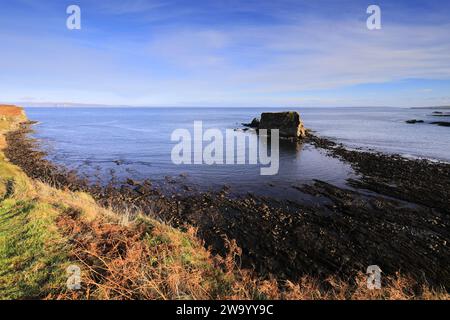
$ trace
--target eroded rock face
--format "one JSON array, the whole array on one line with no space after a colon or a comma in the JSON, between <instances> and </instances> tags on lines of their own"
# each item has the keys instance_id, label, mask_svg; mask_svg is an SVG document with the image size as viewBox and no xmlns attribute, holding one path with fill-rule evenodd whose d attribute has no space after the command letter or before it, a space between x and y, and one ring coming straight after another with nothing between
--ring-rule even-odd
<instances>
[{"instance_id":1,"label":"eroded rock face","mask_svg":"<svg viewBox=\"0 0 450 320\"><path fill-rule=\"evenodd\" d=\"M306 137L306 130L300 118L298 112L291 111L289 112L267 113L262 113L261 118L258 129L279 129L280 137L298 138L302 138Z\"/></svg>"}]
</instances>

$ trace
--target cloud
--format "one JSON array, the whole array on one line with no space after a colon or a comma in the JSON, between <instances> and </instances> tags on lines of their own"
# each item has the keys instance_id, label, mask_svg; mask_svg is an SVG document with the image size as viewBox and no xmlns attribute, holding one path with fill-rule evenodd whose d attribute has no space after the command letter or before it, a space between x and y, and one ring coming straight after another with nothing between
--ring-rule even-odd
<instances>
[{"instance_id":1,"label":"cloud","mask_svg":"<svg viewBox=\"0 0 450 320\"><path fill-rule=\"evenodd\" d=\"M196 92L204 97L214 92L241 98L245 96L290 93L300 93L304 91L331 89L362 84L390 82L413 78L428 79L450 79L450 40L449 25L385 25L381 31L368 31L363 23L348 21L320 21L316 20L281 26L245 27L223 30L197 29L162 33L150 43L152 57L173 65L179 70L188 73L191 83L195 81L203 92Z\"/></svg>"},{"instance_id":2,"label":"cloud","mask_svg":"<svg viewBox=\"0 0 450 320\"><path fill-rule=\"evenodd\" d=\"M383 19L383 29L379 31L368 31L364 18L365 10L361 10L361 17L347 14L326 19L316 5L302 1L302 6L313 11L289 11L291 1L274 4L270 2L247 2L241 6L233 6L233 2L215 2L202 7L174 7L172 2L135 0L126 2L115 0L100 3L94 8L82 5L83 16L88 18L83 24L82 32L75 34L62 30L55 34L52 28L43 28L46 32L37 33L36 29L0 29L2 44L9 49L0 51L0 66L2 70L0 91L12 97L30 95L47 100L94 102L100 103L209 105L219 103L223 105L271 105L303 103L319 104L350 103L391 102L387 97L360 97L340 94L328 95L329 91L372 83L393 83L406 79L450 80L450 24L448 19L438 19L434 22L427 19L405 22ZM325 7L324 12L338 11L336 7ZM163 17L167 17L166 23L152 23ZM65 18L65 12L59 10L55 16ZM218 21L214 20L219 12L225 15ZM426 95L438 95L440 91L436 90ZM140 24L128 24L136 19ZM246 19L238 19L243 12ZM182 15L189 12L189 18Z\"/></svg>"}]
</instances>

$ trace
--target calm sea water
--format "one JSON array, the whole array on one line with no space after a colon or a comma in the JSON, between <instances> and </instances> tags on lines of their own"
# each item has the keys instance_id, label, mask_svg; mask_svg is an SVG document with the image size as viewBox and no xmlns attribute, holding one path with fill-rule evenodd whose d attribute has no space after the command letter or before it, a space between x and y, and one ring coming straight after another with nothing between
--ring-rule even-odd
<instances>
[{"instance_id":1,"label":"calm sea water","mask_svg":"<svg viewBox=\"0 0 450 320\"><path fill-rule=\"evenodd\" d=\"M282 145L280 152L280 170L277 176L260 176L260 166L250 165L187 165L178 166L173 164L170 157L172 148L176 143L170 140L171 132L179 127L193 131L193 121L203 121L204 128L234 129L265 111L276 111L278 109L196 108L26 108L28 118L41 122L35 127L37 136L49 152L49 159L90 176L99 175L102 180L109 179L111 168L119 179L131 178L139 180L150 179L156 182L161 182L174 179L201 189L217 188L227 184L239 192L251 192L263 194L275 193L290 198L296 195L291 186L311 182L314 178L343 186L347 178L355 176L349 165L328 156L309 145ZM353 148L372 149L389 153L399 153L406 156L421 157L450 162L450 129L429 124L405 124L407 119L442 120L429 116L433 110L389 108L303 108L297 110L301 115L306 127L316 131L318 135L333 139Z\"/></svg>"}]
</instances>

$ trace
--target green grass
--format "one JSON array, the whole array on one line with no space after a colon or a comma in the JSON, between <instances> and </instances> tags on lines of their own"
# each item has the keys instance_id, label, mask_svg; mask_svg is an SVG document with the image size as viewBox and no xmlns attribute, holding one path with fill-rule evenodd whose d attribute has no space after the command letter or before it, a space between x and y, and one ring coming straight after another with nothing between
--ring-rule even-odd
<instances>
[{"instance_id":1,"label":"green grass","mask_svg":"<svg viewBox=\"0 0 450 320\"><path fill-rule=\"evenodd\" d=\"M30 201L21 201L13 199L2 200L0 207L0 299L27 299L42 298L50 294L60 292L64 287L66 278L64 272L69 261L64 252L65 241L59 234L55 224L55 219L59 213L47 205Z\"/></svg>"},{"instance_id":2,"label":"green grass","mask_svg":"<svg viewBox=\"0 0 450 320\"><path fill-rule=\"evenodd\" d=\"M55 222L61 211L43 201L37 200L34 196L34 189L29 178L17 167L6 161L4 154L0 151L0 299L36 299L59 292L65 288L65 268L68 264L66 241L59 233Z\"/></svg>"}]
</instances>

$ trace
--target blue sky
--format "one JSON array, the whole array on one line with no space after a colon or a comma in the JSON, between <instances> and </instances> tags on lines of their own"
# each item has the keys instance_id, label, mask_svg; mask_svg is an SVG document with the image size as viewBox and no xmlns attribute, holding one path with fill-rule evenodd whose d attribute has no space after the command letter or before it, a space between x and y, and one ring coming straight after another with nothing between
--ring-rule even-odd
<instances>
[{"instance_id":1,"label":"blue sky","mask_svg":"<svg viewBox=\"0 0 450 320\"><path fill-rule=\"evenodd\" d=\"M384 106L421 106L450 105L450 2L427 0L366 1L354 0L317 1L305 0L221 0L128 0L67 0L0 0L0 37L3 48L0 52L0 102L61 102L153 106ZM382 12L382 29L371 31L366 28L367 7L372 4L380 5ZM66 8L73 4L80 5L82 30L66 29Z\"/></svg>"}]
</instances>

